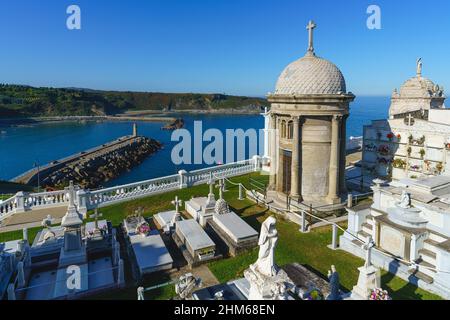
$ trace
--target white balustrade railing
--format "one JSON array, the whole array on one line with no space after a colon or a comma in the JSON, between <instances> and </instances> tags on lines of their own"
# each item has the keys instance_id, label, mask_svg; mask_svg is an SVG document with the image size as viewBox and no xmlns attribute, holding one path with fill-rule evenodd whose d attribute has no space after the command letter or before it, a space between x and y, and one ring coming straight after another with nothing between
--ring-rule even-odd
<instances>
[{"instance_id":1,"label":"white balustrade railing","mask_svg":"<svg viewBox=\"0 0 450 320\"><path fill-rule=\"evenodd\" d=\"M177 173L177 175L168 176L135 183L87 192L85 196L87 201L86 202L87 209L94 208L125 201L154 194L161 193L178 189L180 185L180 177ZM81 204L83 201L79 200Z\"/></svg>"},{"instance_id":2,"label":"white balustrade railing","mask_svg":"<svg viewBox=\"0 0 450 320\"><path fill-rule=\"evenodd\" d=\"M81 213L85 214L88 210L153 195L197 185L203 184L208 182L212 172L213 179L226 178L237 176L260 170L260 157L255 157L251 159L188 172L182 170L177 174L169 176L123 185L91 191L88 190L78 189L75 203ZM61 190L52 192L30 193L20 192L10 199L3 201L0 205L0 222L12 214L29 211L35 209L43 209L51 207L67 206L69 202L69 194L67 190Z\"/></svg>"},{"instance_id":3,"label":"white balustrade railing","mask_svg":"<svg viewBox=\"0 0 450 320\"><path fill-rule=\"evenodd\" d=\"M27 209L32 207L36 208L41 207L39 208L65 205L69 203L69 193L65 190L61 190L59 191L48 192L34 193L28 194L24 196L24 205L26 210Z\"/></svg>"},{"instance_id":4,"label":"white balustrade railing","mask_svg":"<svg viewBox=\"0 0 450 320\"><path fill-rule=\"evenodd\" d=\"M15 212L17 206L16 197L14 196L4 201L0 204L0 220L1 220L5 218L11 214Z\"/></svg>"},{"instance_id":5,"label":"white balustrade railing","mask_svg":"<svg viewBox=\"0 0 450 320\"><path fill-rule=\"evenodd\" d=\"M251 172L255 170L255 159L250 160L246 160L234 163L226 164L210 168L206 168L189 172L187 175L187 185L191 186L205 183L209 181L212 172L214 179L219 178L231 177L240 175Z\"/></svg>"}]
</instances>

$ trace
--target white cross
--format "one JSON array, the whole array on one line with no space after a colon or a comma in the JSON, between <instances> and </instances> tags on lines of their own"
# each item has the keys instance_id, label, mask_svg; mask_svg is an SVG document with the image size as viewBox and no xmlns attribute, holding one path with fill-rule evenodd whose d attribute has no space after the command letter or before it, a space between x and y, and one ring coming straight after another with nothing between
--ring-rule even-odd
<instances>
[{"instance_id":1,"label":"white cross","mask_svg":"<svg viewBox=\"0 0 450 320\"><path fill-rule=\"evenodd\" d=\"M142 215L143 209L142 207L138 207L135 211L135 212L138 216L139 217L143 216Z\"/></svg>"},{"instance_id":2,"label":"white cross","mask_svg":"<svg viewBox=\"0 0 450 320\"><path fill-rule=\"evenodd\" d=\"M372 249L375 245L375 243L373 240L372 236L369 236L366 240L365 245L364 243L363 248L366 252L365 263L364 267L365 266L366 268L371 266L372 265L371 258L371 253Z\"/></svg>"},{"instance_id":3,"label":"white cross","mask_svg":"<svg viewBox=\"0 0 450 320\"><path fill-rule=\"evenodd\" d=\"M310 52L314 52L313 41L313 30L318 26L313 22L315 21L310 20L306 28L309 32L309 42L308 51Z\"/></svg>"},{"instance_id":4,"label":"white cross","mask_svg":"<svg viewBox=\"0 0 450 320\"><path fill-rule=\"evenodd\" d=\"M410 113L409 115L408 113L408 126L412 126L411 125L413 118Z\"/></svg>"},{"instance_id":5,"label":"white cross","mask_svg":"<svg viewBox=\"0 0 450 320\"><path fill-rule=\"evenodd\" d=\"M99 218L103 216L102 213L98 213L98 211L99 210L95 209L95 213L91 215L90 216L90 217L96 219L94 220L95 222L95 229L99 230L98 229L98 218Z\"/></svg>"},{"instance_id":6,"label":"white cross","mask_svg":"<svg viewBox=\"0 0 450 320\"><path fill-rule=\"evenodd\" d=\"M172 204L175 205L175 209L176 213L179 213L179 206L183 205L182 204L182 200L179 200L178 196L176 196L174 201L171 201Z\"/></svg>"}]
</instances>

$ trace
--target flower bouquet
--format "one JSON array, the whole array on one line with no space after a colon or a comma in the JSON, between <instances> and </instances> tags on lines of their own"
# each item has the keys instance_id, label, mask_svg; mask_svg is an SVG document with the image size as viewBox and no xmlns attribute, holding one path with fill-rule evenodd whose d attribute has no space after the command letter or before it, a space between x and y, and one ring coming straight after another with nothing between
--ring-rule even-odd
<instances>
[{"instance_id":1,"label":"flower bouquet","mask_svg":"<svg viewBox=\"0 0 450 320\"><path fill-rule=\"evenodd\" d=\"M388 141L392 141L393 137L394 139L394 135L391 131L391 133L389 133L385 136L390 140Z\"/></svg>"},{"instance_id":2,"label":"flower bouquet","mask_svg":"<svg viewBox=\"0 0 450 320\"><path fill-rule=\"evenodd\" d=\"M324 300L324 296L323 295L318 289L314 288L313 288L305 294L304 299L307 300Z\"/></svg>"},{"instance_id":3,"label":"flower bouquet","mask_svg":"<svg viewBox=\"0 0 450 320\"><path fill-rule=\"evenodd\" d=\"M136 231L144 237L148 235L147 234L150 232L150 228L148 224L148 223L145 222L143 223L138 226Z\"/></svg>"},{"instance_id":4,"label":"flower bouquet","mask_svg":"<svg viewBox=\"0 0 450 320\"><path fill-rule=\"evenodd\" d=\"M370 295L369 300L392 300L387 291L380 288L375 288L377 289L373 289Z\"/></svg>"}]
</instances>

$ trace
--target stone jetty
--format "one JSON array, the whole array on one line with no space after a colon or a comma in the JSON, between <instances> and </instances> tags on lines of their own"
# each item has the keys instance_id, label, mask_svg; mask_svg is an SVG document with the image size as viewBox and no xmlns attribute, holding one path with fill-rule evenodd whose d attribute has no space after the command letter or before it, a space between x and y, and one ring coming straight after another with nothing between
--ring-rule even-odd
<instances>
[{"instance_id":1,"label":"stone jetty","mask_svg":"<svg viewBox=\"0 0 450 320\"><path fill-rule=\"evenodd\" d=\"M117 177L124 172L128 171L139 164L145 159L162 148L162 144L156 140L137 135L137 128L135 124L133 127L133 135L122 137L116 140L103 145L50 163L44 166L31 170L16 178L12 181L33 185L40 184L41 187L52 188L61 188L67 186L70 180L84 188L98 188L101 184Z\"/></svg>"}]
</instances>

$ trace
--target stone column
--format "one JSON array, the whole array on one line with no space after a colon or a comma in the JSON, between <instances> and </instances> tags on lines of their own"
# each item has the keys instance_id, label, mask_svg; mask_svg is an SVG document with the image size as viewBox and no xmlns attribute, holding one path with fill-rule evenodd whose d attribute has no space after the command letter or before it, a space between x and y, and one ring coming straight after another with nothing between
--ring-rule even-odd
<instances>
[{"instance_id":1,"label":"stone column","mask_svg":"<svg viewBox=\"0 0 450 320\"><path fill-rule=\"evenodd\" d=\"M276 154L277 144L276 133L277 125L276 116L273 114L271 114L270 121L270 130L269 134L270 138L270 160L271 158L270 167L270 174L269 189L271 190L275 190L276 188L276 173L277 175L276 169L277 163Z\"/></svg>"},{"instance_id":2,"label":"stone column","mask_svg":"<svg viewBox=\"0 0 450 320\"><path fill-rule=\"evenodd\" d=\"M300 166L300 148L301 150L300 141L300 122L298 117L294 117L293 122L293 130L292 153L291 176L291 196L300 202L301 201L300 182L299 172Z\"/></svg>"},{"instance_id":3,"label":"stone column","mask_svg":"<svg viewBox=\"0 0 450 320\"><path fill-rule=\"evenodd\" d=\"M277 192L282 192L283 190L283 158L284 156L281 151L278 144L280 137L281 132L278 132L276 142L275 148L276 168L275 166L276 172L276 188L275 188ZM281 118L280 120L278 117L276 127L277 125L278 131L279 131L281 127Z\"/></svg>"},{"instance_id":4,"label":"stone column","mask_svg":"<svg viewBox=\"0 0 450 320\"><path fill-rule=\"evenodd\" d=\"M342 119L341 126L341 131L340 144L341 148L340 155L340 184L339 189L341 194L347 193L345 174L346 162L346 146L347 142L346 131L346 123L348 116L349 115L345 115Z\"/></svg>"},{"instance_id":5,"label":"stone column","mask_svg":"<svg viewBox=\"0 0 450 320\"><path fill-rule=\"evenodd\" d=\"M339 158L340 148L339 141L340 129L339 131L341 116L336 115L332 117L331 132L331 141L330 156L329 179L329 184L328 201L334 204L339 202L339 165L340 167Z\"/></svg>"}]
</instances>

